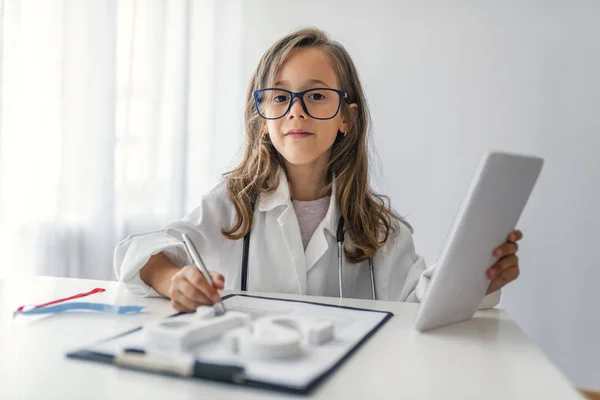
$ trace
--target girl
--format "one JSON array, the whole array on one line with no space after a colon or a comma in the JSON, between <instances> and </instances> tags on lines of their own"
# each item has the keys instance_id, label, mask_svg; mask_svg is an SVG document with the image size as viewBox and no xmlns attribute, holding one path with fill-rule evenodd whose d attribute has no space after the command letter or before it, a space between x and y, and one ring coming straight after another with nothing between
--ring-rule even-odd
<instances>
[{"instance_id":1,"label":"girl","mask_svg":"<svg viewBox=\"0 0 600 400\"><path fill-rule=\"evenodd\" d=\"M169 298L177 311L194 311L199 305L212 304L220 299L217 289L223 289L349 297L418 302L422 296L433 271L415 251L409 225L390 209L388 198L373 192L368 183L367 133L369 129L369 112L355 66L345 49L318 29L305 29L290 34L275 43L263 56L251 80L246 99L245 121L247 145L242 163L204 196L199 207L183 219L157 231L129 236L116 247L114 260L117 278L133 293L144 296L161 295ZM518 277L517 241L523 236L515 230L499 248L490 250L498 260L488 271L490 286L481 308L492 307L499 301L499 288ZM213 288L187 257L181 237L185 232L194 242L213 278Z\"/></svg>"}]
</instances>

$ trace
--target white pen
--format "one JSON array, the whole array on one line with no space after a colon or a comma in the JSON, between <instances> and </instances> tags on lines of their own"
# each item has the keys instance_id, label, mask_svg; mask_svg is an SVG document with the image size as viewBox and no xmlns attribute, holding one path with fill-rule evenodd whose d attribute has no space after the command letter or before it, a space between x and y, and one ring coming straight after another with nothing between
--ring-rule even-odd
<instances>
[{"instance_id":1,"label":"white pen","mask_svg":"<svg viewBox=\"0 0 600 400\"><path fill-rule=\"evenodd\" d=\"M186 251L188 256L203 275L209 284L214 287L214 283L212 279L208 270L202 260L199 253L193 243L187 235L183 232L182 237ZM215 314L218 316L225 314L226 310L224 305L222 301L218 301L220 302L215 303L213 307L215 308Z\"/></svg>"}]
</instances>

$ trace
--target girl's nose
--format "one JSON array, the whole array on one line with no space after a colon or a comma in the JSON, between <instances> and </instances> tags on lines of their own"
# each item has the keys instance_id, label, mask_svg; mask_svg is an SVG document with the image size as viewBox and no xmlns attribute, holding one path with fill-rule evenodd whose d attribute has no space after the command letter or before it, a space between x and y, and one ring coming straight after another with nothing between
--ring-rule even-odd
<instances>
[{"instance_id":1,"label":"girl's nose","mask_svg":"<svg viewBox=\"0 0 600 400\"><path fill-rule=\"evenodd\" d=\"M293 102L292 103L291 108L288 115L291 119L292 117L296 118L306 118L307 116L305 111L303 108L301 100L299 98L295 98Z\"/></svg>"}]
</instances>

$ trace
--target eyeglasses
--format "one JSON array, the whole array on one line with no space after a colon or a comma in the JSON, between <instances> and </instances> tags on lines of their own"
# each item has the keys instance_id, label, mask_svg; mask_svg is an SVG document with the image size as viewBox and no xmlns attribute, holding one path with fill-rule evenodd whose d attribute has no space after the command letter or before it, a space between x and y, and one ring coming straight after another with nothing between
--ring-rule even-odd
<instances>
[{"instance_id":1,"label":"eyeglasses","mask_svg":"<svg viewBox=\"0 0 600 400\"><path fill-rule=\"evenodd\" d=\"M334 118L338 113L341 105L342 99L347 99L347 93L341 90L326 88L317 88L311 89L301 92L292 92L284 89L272 88L267 88L254 91L253 95L257 111L262 118L272 120L284 117L290 110L296 97L300 100L303 110L312 118L320 120L326 120Z\"/></svg>"}]
</instances>

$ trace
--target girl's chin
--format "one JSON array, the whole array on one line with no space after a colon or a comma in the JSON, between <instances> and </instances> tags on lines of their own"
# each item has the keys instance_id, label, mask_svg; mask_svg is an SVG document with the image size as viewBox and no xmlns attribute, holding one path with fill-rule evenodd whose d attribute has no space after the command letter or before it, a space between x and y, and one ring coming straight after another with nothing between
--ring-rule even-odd
<instances>
[{"instance_id":1,"label":"girl's chin","mask_svg":"<svg viewBox=\"0 0 600 400\"><path fill-rule=\"evenodd\" d=\"M313 164L319 159L322 154L293 154L289 155L284 155L284 158L287 164L289 164L292 166L304 166Z\"/></svg>"}]
</instances>

